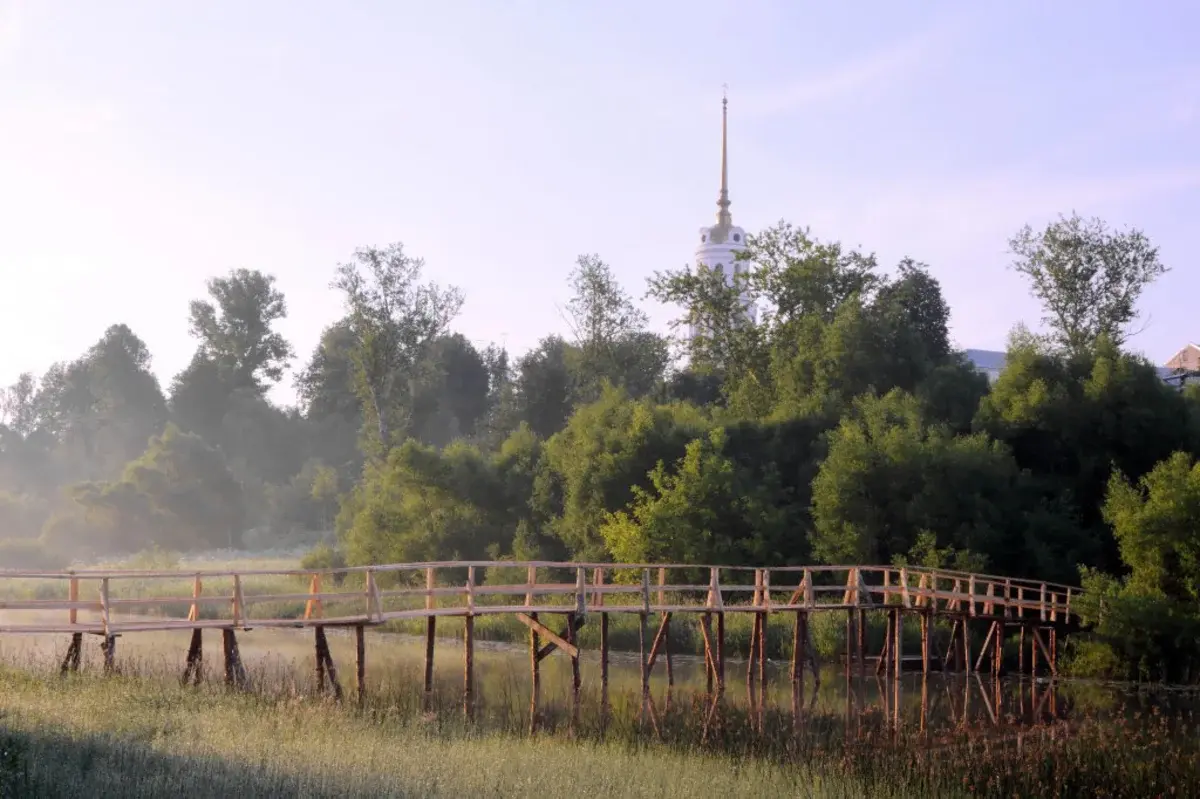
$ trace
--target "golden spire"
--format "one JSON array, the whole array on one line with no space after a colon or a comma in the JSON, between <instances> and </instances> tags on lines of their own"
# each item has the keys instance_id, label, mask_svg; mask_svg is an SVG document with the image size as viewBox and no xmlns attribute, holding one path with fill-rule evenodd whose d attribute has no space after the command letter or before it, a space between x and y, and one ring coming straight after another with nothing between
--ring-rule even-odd
<instances>
[{"instance_id":1,"label":"golden spire","mask_svg":"<svg viewBox=\"0 0 1200 799\"><path fill-rule=\"evenodd\" d=\"M731 215L729 211L730 202L728 191L727 137L727 111L728 101L726 84L722 102L722 140L721 163L721 184L718 202L719 211L717 217L718 226L726 230L732 226Z\"/></svg>"}]
</instances>

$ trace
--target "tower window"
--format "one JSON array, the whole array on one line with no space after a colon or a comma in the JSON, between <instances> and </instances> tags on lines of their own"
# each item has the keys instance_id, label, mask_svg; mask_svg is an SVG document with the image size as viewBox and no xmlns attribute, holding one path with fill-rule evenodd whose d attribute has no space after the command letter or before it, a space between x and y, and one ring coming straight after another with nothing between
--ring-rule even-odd
<instances>
[{"instance_id":1,"label":"tower window","mask_svg":"<svg viewBox=\"0 0 1200 799\"><path fill-rule=\"evenodd\" d=\"M701 239L702 243L706 241L706 235L702 234Z\"/></svg>"},{"instance_id":2,"label":"tower window","mask_svg":"<svg viewBox=\"0 0 1200 799\"><path fill-rule=\"evenodd\" d=\"M741 239L740 234L734 232L733 237L734 242L740 242Z\"/></svg>"}]
</instances>

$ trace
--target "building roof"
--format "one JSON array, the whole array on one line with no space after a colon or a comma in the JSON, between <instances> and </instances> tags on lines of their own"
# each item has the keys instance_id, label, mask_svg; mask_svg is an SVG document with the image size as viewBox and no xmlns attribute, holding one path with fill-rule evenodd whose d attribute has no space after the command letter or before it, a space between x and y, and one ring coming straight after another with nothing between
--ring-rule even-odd
<instances>
[{"instance_id":1,"label":"building roof","mask_svg":"<svg viewBox=\"0 0 1200 799\"><path fill-rule=\"evenodd\" d=\"M972 362L978 369L985 371L1003 371L1006 361L1006 352L977 349L965 349L965 354L968 360ZM1161 378L1166 379L1174 374L1176 370L1166 366L1155 366L1156 371ZM1188 345L1194 347L1197 345Z\"/></svg>"},{"instance_id":2,"label":"building roof","mask_svg":"<svg viewBox=\"0 0 1200 799\"><path fill-rule=\"evenodd\" d=\"M965 349L965 356L979 369L987 371L997 370L998 371L1004 368L1006 361L1006 352L994 351L978 349Z\"/></svg>"}]
</instances>

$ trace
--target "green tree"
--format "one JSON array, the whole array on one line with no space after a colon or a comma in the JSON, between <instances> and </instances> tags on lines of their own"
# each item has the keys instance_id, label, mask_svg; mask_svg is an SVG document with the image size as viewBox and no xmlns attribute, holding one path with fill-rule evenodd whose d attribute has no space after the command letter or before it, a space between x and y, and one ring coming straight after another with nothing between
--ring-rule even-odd
<instances>
[{"instance_id":1,"label":"green tree","mask_svg":"<svg viewBox=\"0 0 1200 799\"><path fill-rule=\"evenodd\" d=\"M1116 542L1100 514L1110 476L1114 469L1137 481L1174 451L1197 451L1197 414L1184 396L1161 380L1153 366L1140 357L1122 353L1103 337L1092 350L1075 356L1043 351L1037 344L1019 340L1009 349L1006 368L980 405L973 427L1006 444L1027 476L1025 482L1036 507L1056 509L1061 521L1041 517L1056 533L1042 532L1038 536L1045 544L1073 529L1075 533L1044 550L1045 565L1056 561L1061 569L1076 562L1114 571L1121 569ZM1069 568L1056 579L1070 579L1075 571Z\"/></svg>"},{"instance_id":2,"label":"green tree","mask_svg":"<svg viewBox=\"0 0 1200 799\"><path fill-rule=\"evenodd\" d=\"M409 429L413 394L430 346L461 309L462 299L458 289L420 283L424 261L405 254L402 244L396 243L381 249L371 247L358 249L350 262L339 265L333 287L342 292L346 305L348 322L354 341L351 353L355 390L364 411L367 449L376 456L383 456L405 436Z\"/></svg>"},{"instance_id":3,"label":"green tree","mask_svg":"<svg viewBox=\"0 0 1200 799\"><path fill-rule=\"evenodd\" d=\"M175 549L197 549L238 546L245 518L243 491L230 472L221 453L196 436L169 424L162 434L151 439L145 453L128 464L120 480L83 482L70 489L73 507L47 523L45 534L51 544L63 551L129 552L155 545Z\"/></svg>"},{"instance_id":4,"label":"green tree","mask_svg":"<svg viewBox=\"0 0 1200 799\"><path fill-rule=\"evenodd\" d=\"M674 462L683 455L687 443L705 432L711 425L700 410L686 405L657 405L646 399L633 401L620 389L608 388L597 402L579 407L564 429L549 439L545 446L545 468L540 475L534 498L535 509L545 518L553 519L549 529L576 559L602 559L606 553L601 527L608 513L624 508L633 497L633 486L648 484L648 473L661 461Z\"/></svg>"},{"instance_id":5,"label":"green tree","mask_svg":"<svg viewBox=\"0 0 1200 799\"><path fill-rule=\"evenodd\" d=\"M599 530L608 551L618 562L635 563L658 562L690 563L757 564L779 562L782 544L794 530L777 473L770 480L738 463L726 453L727 439L725 428L718 427L689 443L672 472L660 461L648 475L649 487L633 486L629 509L608 514Z\"/></svg>"},{"instance_id":6,"label":"green tree","mask_svg":"<svg viewBox=\"0 0 1200 799\"><path fill-rule=\"evenodd\" d=\"M1027 225L1010 240L1009 245L1014 258L1012 268L1030 281L1033 294L1042 303L1045 313L1043 320L1051 331L1051 340L1065 351L1077 355L1083 353L1103 337L1119 345L1130 335L1129 326L1137 314L1137 302L1145 288L1168 270L1160 261L1158 250L1140 230L1114 231L1098 218L1086 219L1073 214L1059 218L1039 232Z\"/></svg>"},{"instance_id":7,"label":"green tree","mask_svg":"<svg viewBox=\"0 0 1200 799\"><path fill-rule=\"evenodd\" d=\"M193 300L190 305L190 329L193 336L200 340L200 351L226 375L232 388L249 388L261 393L280 380L294 354L290 344L272 326L287 315L286 302L283 294L275 287L275 277L256 270L234 269L227 276L209 279L207 286L211 300Z\"/></svg>"},{"instance_id":8,"label":"green tree","mask_svg":"<svg viewBox=\"0 0 1200 799\"><path fill-rule=\"evenodd\" d=\"M829 563L878 563L916 554L930 545L925 533L933 534L936 545L987 557L991 568L1020 570L1022 553L1013 537L1014 514L1019 511L1018 469L1006 447L984 435L954 436L947 427L926 422L918 399L897 389L882 397L862 397L830 437L829 450L813 483L814 555Z\"/></svg>"}]
</instances>

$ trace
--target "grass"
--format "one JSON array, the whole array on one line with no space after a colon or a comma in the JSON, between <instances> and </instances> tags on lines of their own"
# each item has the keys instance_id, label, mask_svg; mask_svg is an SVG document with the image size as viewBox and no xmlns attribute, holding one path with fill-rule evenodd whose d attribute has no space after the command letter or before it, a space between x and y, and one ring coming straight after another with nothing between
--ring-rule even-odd
<instances>
[{"instance_id":1,"label":"grass","mask_svg":"<svg viewBox=\"0 0 1200 799\"><path fill-rule=\"evenodd\" d=\"M527 796L538 792L625 797L766 796L864 796L846 779L814 775L805 769L763 761L742 761L717 753L686 752L624 743L574 742L550 736L529 739L382 712L361 713L323 703L288 698L238 695L219 689L189 690L151 680L75 678L65 685L56 679L6 671L0 673L0 752L0 795L76 796L91 795L152 796L174 795L205 796Z\"/></svg>"},{"instance_id":2,"label":"grass","mask_svg":"<svg viewBox=\"0 0 1200 799\"><path fill-rule=\"evenodd\" d=\"M379 635L369 643L368 700L363 708L313 697L310 637L289 631L257 631L240 637L253 680L251 692L233 692L209 681L194 690L177 683L185 636L149 633L122 638L119 661L122 676L102 678L89 640L84 673L63 679L52 674L58 646L21 652L6 641L0 673L0 796L156 795L333 796L526 796L537 791L615 796L1127 796L1200 795L1200 738L1185 700L1164 711L1143 692L1136 710L1112 702L1113 693L1095 685L1064 688L1059 705L1091 709L1050 727L999 728L986 724L978 697L970 726L932 712L925 736L916 722L922 694L911 681L904 690L900 732L890 727L878 693L855 700L863 710L847 716L844 696L834 675L796 728L782 684L775 684L760 722L732 690L710 735L706 729L707 707L685 676L670 707L663 706L661 682L655 684L659 729L638 721L636 669L614 662L612 715L600 715L594 662L585 663L581 714L572 721L567 698L568 660L554 657L545 662L540 733L530 738L525 656L502 650L480 650L476 660L480 696L476 724L467 725L461 711L461 649L439 646L436 694L431 712L423 712L419 696L421 644ZM331 643L345 681L352 682L349 636L332 636ZM960 709L966 682L947 682L946 697L956 690ZM930 694L941 694L941 680L931 683Z\"/></svg>"}]
</instances>

